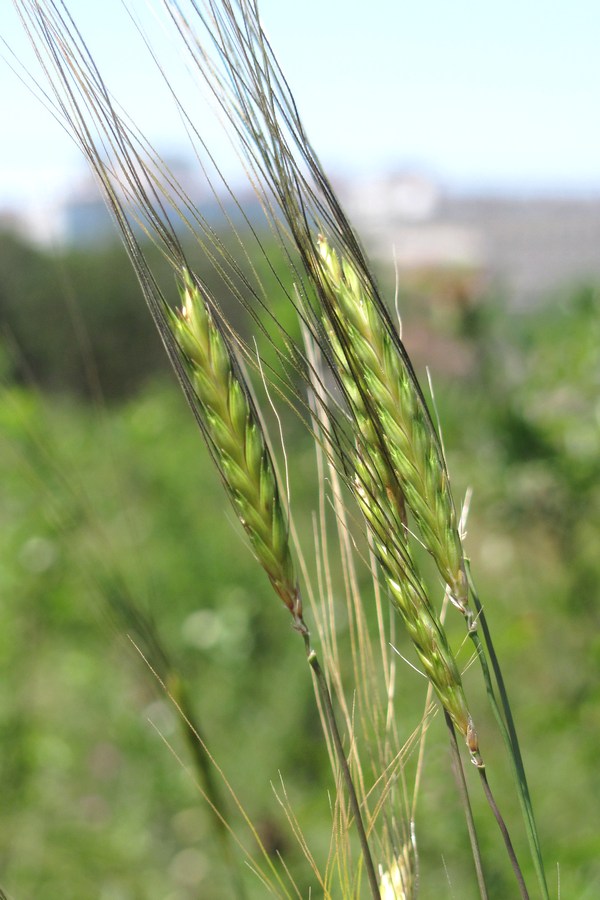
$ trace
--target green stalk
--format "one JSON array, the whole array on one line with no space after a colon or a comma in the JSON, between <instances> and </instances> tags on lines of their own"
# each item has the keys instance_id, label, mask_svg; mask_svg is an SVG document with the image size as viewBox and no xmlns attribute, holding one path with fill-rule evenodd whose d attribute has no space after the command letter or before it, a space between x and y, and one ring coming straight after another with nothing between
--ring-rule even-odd
<instances>
[{"instance_id":1,"label":"green stalk","mask_svg":"<svg viewBox=\"0 0 600 900\"><path fill-rule=\"evenodd\" d=\"M475 647L482 671L489 701L495 718L509 755L517 788L517 794L521 808L532 858L543 900L549 900L549 892L545 872L541 847L519 741L504 680L485 615L473 582L470 566L467 561L466 572L473 601L492 665L502 708L502 713L498 705L484 648L477 632L471 632L471 638Z\"/></svg>"}]
</instances>

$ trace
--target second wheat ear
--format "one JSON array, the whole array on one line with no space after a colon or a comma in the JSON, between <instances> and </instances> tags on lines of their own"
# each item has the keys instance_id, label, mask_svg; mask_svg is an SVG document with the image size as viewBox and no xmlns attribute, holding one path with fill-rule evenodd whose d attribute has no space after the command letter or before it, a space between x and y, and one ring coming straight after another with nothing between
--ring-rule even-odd
<instances>
[{"instance_id":1,"label":"second wheat ear","mask_svg":"<svg viewBox=\"0 0 600 900\"><path fill-rule=\"evenodd\" d=\"M350 262L340 258L321 234L317 246L321 269L321 283L325 326L333 346L335 364L340 374L363 443L378 451L385 470L383 484L389 492L402 497L413 514L423 543L433 558L455 604L465 616L470 628L474 628L472 611L468 603L468 588L456 513L441 448L413 375L402 358L368 286Z\"/></svg>"}]
</instances>

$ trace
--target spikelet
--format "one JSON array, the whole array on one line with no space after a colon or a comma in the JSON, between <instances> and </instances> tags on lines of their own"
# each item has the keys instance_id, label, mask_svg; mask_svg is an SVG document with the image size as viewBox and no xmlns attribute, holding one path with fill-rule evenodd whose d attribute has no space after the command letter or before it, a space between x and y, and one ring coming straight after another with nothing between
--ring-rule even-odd
<instances>
[{"instance_id":1,"label":"spikelet","mask_svg":"<svg viewBox=\"0 0 600 900\"><path fill-rule=\"evenodd\" d=\"M272 460L254 404L227 339L189 271L183 269L180 290L182 307L179 313L169 312L169 321L194 391L200 421L204 435L237 515L245 530L257 558L267 574L274 588L294 618L294 626L303 633L307 631L302 616L302 605L289 543L287 521Z\"/></svg>"}]
</instances>

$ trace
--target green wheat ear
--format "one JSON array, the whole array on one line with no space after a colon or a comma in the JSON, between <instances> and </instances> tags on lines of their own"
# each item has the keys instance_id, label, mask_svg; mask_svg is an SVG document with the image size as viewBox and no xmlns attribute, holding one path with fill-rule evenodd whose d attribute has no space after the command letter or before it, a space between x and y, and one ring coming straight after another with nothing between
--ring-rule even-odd
<instances>
[{"instance_id":1,"label":"green wheat ear","mask_svg":"<svg viewBox=\"0 0 600 900\"><path fill-rule=\"evenodd\" d=\"M325 326L333 348L334 360L355 419L362 444L378 452L380 476L390 499L395 495L401 503L405 500L414 515L423 543L434 559L455 604L466 617L469 627L473 628L473 614L468 605L468 587L464 569L463 552L449 481L439 444L412 373L402 357L367 286L349 261L341 260L323 236L318 237L318 250L323 278Z\"/></svg>"},{"instance_id":2,"label":"green wheat ear","mask_svg":"<svg viewBox=\"0 0 600 900\"><path fill-rule=\"evenodd\" d=\"M233 351L208 304L189 270L183 269L180 290L182 306L178 314L169 309L168 318L194 392L199 420L211 454L217 465L233 506L258 560L267 574L275 590L293 616L295 626L303 635L307 631L302 616L302 604L289 543L287 517L283 506L273 463L255 407Z\"/></svg>"},{"instance_id":3,"label":"green wheat ear","mask_svg":"<svg viewBox=\"0 0 600 900\"><path fill-rule=\"evenodd\" d=\"M436 483L430 472L431 447L424 462L414 460L414 455L425 451L412 445L406 437L425 434L424 429L409 420L418 415L412 382L404 371L374 303L370 302L353 269L348 266L345 271L324 240L320 237L319 252L324 264L329 290L336 302L327 303L325 324L333 352L333 361L342 383L357 429L353 488L372 535L376 555L386 580L393 604L400 614L425 672L446 712L465 739L475 765L482 766L477 736L468 707L457 663L438 615L431 603L410 551L404 506L405 498L424 532L432 538L429 546L443 574L451 582L454 601L466 610L466 592L459 591L462 555L457 533L454 542L448 522L453 523L454 508L448 493L435 498L436 532L433 527L429 498L423 486L433 493ZM392 439L387 426L392 415L402 421L403 437L399 449L391 446ZM386 382L394 377L400 382L398 390ZM421 479L422 469L428 474Z\"/></svg>"}]
</instances>

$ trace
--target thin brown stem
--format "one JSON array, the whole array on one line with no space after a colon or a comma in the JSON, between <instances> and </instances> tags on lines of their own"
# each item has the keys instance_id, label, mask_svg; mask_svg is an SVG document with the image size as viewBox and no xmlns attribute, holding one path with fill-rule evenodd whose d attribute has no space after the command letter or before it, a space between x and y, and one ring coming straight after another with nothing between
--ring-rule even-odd
<instances>
[{"instance_id":1,"label":"thin brown stem","mask_svg":"<svg viewBox=\"0 0 600 900\"><path fill-rule=\"evenodd\" d=\"M480 776L482 785L486 798L500 829L511 864L514 873L518 883L522 900L529 900L529 895L521 868L518 862L507 827L496 803L491 790L484 767L478 769Z\"/></svg>"},{"instance_id":2,"label":"thin brown stem","mask_svg":"<svg viewBox=\"0 0 600 900\"><path fill-rule=\"evenodd\" d=\"M457 786L465 814L467 827L480 894L482 900L487 900L488 894L483 869L480 849L464 771L456 737L455 729L451 718L448 713L444 710L445 719L449 734L453 765L453 769Z\"/></svg>"}]
</instances>

